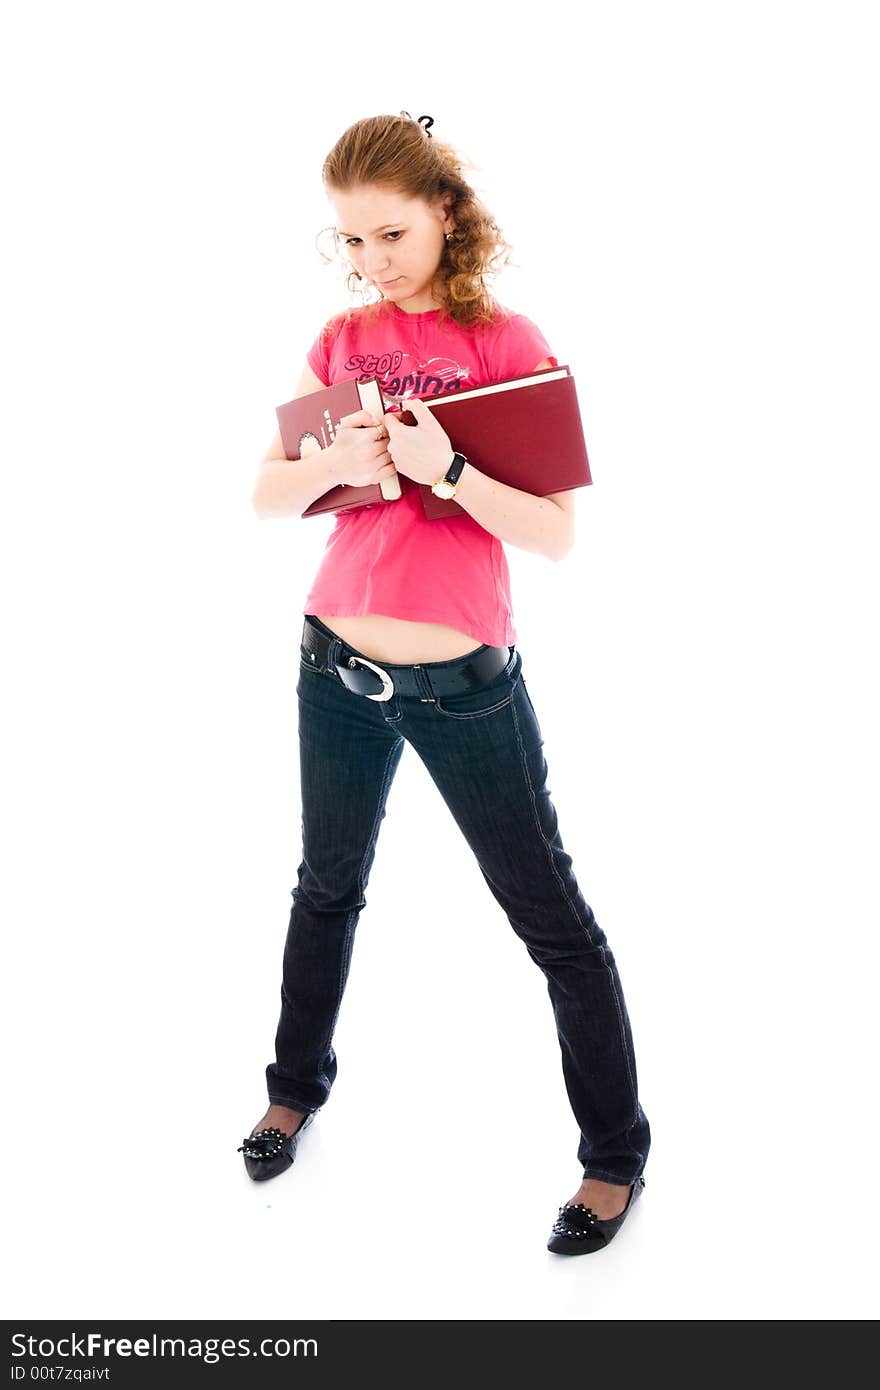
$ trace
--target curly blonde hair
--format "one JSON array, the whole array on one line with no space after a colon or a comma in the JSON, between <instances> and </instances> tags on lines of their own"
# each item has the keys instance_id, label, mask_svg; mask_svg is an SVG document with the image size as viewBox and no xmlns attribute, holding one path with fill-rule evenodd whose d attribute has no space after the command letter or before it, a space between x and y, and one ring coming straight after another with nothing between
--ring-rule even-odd
<instances>
[{"instance_id":1,"label":"curly blonde hair","mask_svg":"<svg viewBox=\"0 0 880 1390\"><path fill-rule=\"evenodd\" d=\"M362 185L378 185L410 198L432 203L451 193L447 211L454 217L455 230L450 241L445 241L435 281L435 293L441 300L438 324L449 316L462 327L495 322L499 308L486 285L510 259L511 248L494 219L463 176L462 169L479 167L467 161L449 144L430 135L425 128L406 113L398 115L380 115L359 120L345 131L323 162L322 178L326 189L343 192ZM366 309L375 310L387 297L366 300L358 272L353 269L345 279L349 293L359 293ZM333 232L336 256L330 258L317 248L323 262L330 265L341 253L336 228L324 228ZM350 321L354 308L346 310L345 321Z\"/></svg>"}]
</instances>

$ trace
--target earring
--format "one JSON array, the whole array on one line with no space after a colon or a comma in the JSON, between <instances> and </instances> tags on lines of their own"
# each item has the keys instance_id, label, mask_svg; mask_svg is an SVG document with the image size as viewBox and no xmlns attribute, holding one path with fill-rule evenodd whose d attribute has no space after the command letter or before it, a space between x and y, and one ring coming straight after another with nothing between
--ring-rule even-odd
<instances>
[{"instance_id":1,"label":"earring","mask_svg":"<svg viewBox=\"0 0 880 1390\"><path fill-rule=\"evenodd\" d=\"M448 233L445 235L445 239L447 243L452 240L452 233Z\"/></svg>"}]
</instances>

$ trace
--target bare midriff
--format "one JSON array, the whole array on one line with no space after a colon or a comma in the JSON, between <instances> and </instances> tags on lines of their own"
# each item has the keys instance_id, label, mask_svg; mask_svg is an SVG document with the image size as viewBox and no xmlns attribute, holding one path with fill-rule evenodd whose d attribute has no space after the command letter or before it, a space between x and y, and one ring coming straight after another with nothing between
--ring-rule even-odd
<instances>
[{"instance_id":1,"label":"bare midriff","mask_svg":"<svg viewBox=\"0 0 880 1390\"><path fill-rule=\"evenodd\" d=\"M450 660L476 650L482 645L471 635L442 624L404 620L377 614L358 616L336 616L316 614L320 621L343 640L374 661L396 664Z\"/></svg>"}]
</instances>

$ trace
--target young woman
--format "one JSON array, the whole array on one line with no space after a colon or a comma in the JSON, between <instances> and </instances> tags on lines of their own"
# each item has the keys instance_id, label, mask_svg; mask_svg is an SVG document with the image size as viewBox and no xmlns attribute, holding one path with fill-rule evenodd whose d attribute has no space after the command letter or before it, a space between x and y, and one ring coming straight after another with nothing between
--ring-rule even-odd
<instances>
[{"instance_id":1,"label":"young woman","mask_svg":"<svg viewBox=\"0 0 880 1390\"><path fill-rule=\"evenodd\" d=\"M303 846L284 953L276 1058L266 1069L269 1108L239 1149L252 1179L269 1179L292 1165L299 1136L327 1100L338 1068L332 1040L388 792L406 743L422 758L479 863L487 884L549 984L568 1096L580 1131L581 1186L558 1211L547 1248L578 1255L602 1248L616 1234L641 1190L651 1133L639 1100L631 1030L614 956L576 881L548 791L542 734L524 679L516 638L504 541L559 560L573 546L573 490L541 497L499 483L460 455L423 401L559 364L535 323L502 307L485 288L492 262L508 244L464 177L455 151L406 113L362 119L345 132L324 162L323 181L337 218L336 238L353 265L349 276L377 297L328 320L309 350L297 396L349 378L378 381L388 410L377 420L364 410L344 418L330 448L292 463L277 434L260 466L253 502L260 516L297 516L333 486L373 484L398 473L401 498L339 514L305 605L298 684ZM462 509L460 516L427 520L418 486L442 483ZM401 425L394 407L413 410L417 426Z\"/></svg>"}]
</instances>

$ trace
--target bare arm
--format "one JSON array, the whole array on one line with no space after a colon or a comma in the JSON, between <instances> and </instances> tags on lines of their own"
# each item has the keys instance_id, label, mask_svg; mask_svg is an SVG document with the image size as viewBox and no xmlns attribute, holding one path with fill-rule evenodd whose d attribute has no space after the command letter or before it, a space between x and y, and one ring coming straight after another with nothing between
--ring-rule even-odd
<instances>
[{"instance_id":1,"label":"bare arm","mask_svg":"<svg viewBox=\"0 0 880 1390\"><path fill-rule=\"evenodd\" d=\"M487 475L468 463L463 472L456 490L455 501L486 530L503 541L558 561L564 558L573 545L573 518L570 509L574 497L569 493L559 493L541 497L505 484Z\"/></svg>"},{"instance_id":2,"label":"bare arm","mask_svg":"<svg viewBox=\"0 0 880 1390\"><path fill-rule=\"evenodd\" d=\"M322 450L304 459L290 460L286 459L280 433L277 431L260 464L252 495L252 503L258 518L301 516L309 505L333 486L331 449ZM324 388L323 384L306 363L294 395L294 399Z\"/></svg>"}]
</instances>

